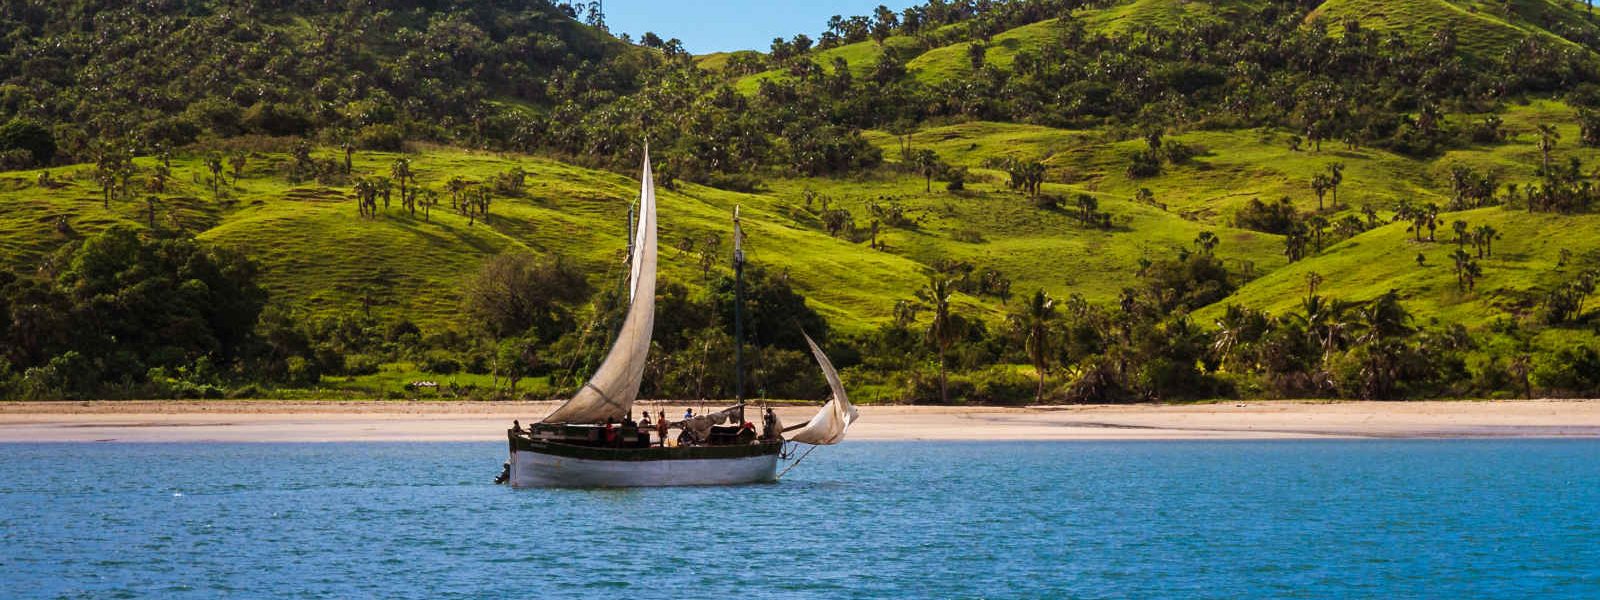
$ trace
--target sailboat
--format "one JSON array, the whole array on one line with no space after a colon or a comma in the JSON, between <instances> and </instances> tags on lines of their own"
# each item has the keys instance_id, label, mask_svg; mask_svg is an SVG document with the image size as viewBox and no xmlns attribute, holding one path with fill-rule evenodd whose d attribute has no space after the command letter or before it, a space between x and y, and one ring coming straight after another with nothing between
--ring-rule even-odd
<instances>
[{"instance_id":1,"label":"sailboat","mask_svg":"<svg viewBox=\"0 0 1600 600\"><path fill-rule=\"evenodd\" d=\"M654 325L657 255L657 212L652 170L646 147L637 212L637 223L631 237L629 306L620 330L602 363L582 389L538 423L508 431L510 456L502 477L514 487L617 487L731 485L777 481L779 461L795 454L785 449L795 444L826 445L839 443L857 416L829 359L807 334L806 339L829 384L833 396L810 421L782 431L774 416L767 420L767 431L757 438L753 430L745 426L742 359L743 247L737 208L734 217L734 267L736 283L735 340L737 405L717 412L670 424L680 432L676 438L652 440L652 430L618 425L630 417L643 377Z\"/></svg>"}]
</instances>

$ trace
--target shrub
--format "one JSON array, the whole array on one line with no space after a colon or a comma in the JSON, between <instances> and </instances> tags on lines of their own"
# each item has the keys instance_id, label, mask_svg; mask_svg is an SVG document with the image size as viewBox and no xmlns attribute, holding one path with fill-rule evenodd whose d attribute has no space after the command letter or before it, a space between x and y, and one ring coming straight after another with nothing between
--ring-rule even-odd
<instances>
[{"instance_id":1,"label":"shrub","mask_svg":"<svg viewBox=\"0 0 1600 600\"><path fill-rule=\"evenodd\" d=\"M242 111L238 105L226 99L208 97L189 104L183 113L186 118L219 137L230 137L241 132Z\"/></svg>"},{"instance_id":2,"label":"shrub","mask_svg":"<svg viewBox=\"0 0 1600 600\"><path fill-rule=\"evenodd\" d=\"M286 383L290 385L308 387L320 382L321 370L317 362L301 356L291 356L286 359Z\"/></svg>"},{"instance_id":3,"label":"shrub","mask_svg":"<svg viewBox=\"0 0 1600 600\"><path fill-rule=\"evenodd\" d=\"M1600 392L1600 354L1593 348L1588 346L1565 347L1553 353L1542 354L1537 357L1532 375L1533 385L1548 391L1579 396L1592 396Z\"/></svg>"},{"instance_id":4,"label":"shrub","mask_svg":"<svg viewBox=\"0 0 1600 600\"><path fill-rule=\"evenodd\" d=\"M953 167L945 171L946 189L953 192L964 190L969 170L965 167Z\"/></svg>"},{"instance_id":5,"label":"shrub","mask_svg":"<svg viewBox=\"0 0 1600 600\"><path fill-rule=\"evenodd\" d=\"M370 355L360 354L345 356L343 371L345 375L355 376L376 374L379 370L381 361L376 357Z\"/></svg>"},{"instance_id":6,"label":"shrub","mask_svg":"<svg viewBox=\"0 0 1600 600\"><path fill-rule=\"evenodd\" d=\"M994 365L983 370L964 375L960 379L971 385L972 391L971 400L979 403L1017 405L1032 403L1034 399L1037 382L1033 377L1024 374L1007 365Z\"/></svg>"},{"instance_id":7,"label":"shrub","mask_svg":"<svg viewBox=\"0 0 1600 600\"><path fill-rule=\"evenodd\" d=\"M21 119L14 119L0 127L0 152L18 150L28 151L33 165L45 165L54 160L57 149L53 135L46 129L37 123Z\"/></svg>"},{"instance_id":8,"label":"shrub","mask_svg":"<svg viewBox=\"0 0 1600 600\"><path fill-rule=\"evenodd\" d=\"M1134 153L1126 170L1127 177L1135 179L1152 177L1161 174L1162 160L1158 150L1152 149L1144 149Z\"/></svg>"},{"instance_id":9,"label":"shrub","mask_svg":"<svg viewBox=\"0 0 1600 600\"><path fill-rule=\"evenodd\" d=\"M257 399L263 397L263 390L254 384L249 384L242 387L236 388L229 392L226 396L230 399Z\"/></svg>"},{"instance_id":10,"label":"shrub","mask_svg":"<svg viewBox=\"0 0 1600 600\"><path fill-rule=\"evenodd\" d=\"M953 232L951 236L953 240L968 243L983 243L986 241L981 232L975 229L961 229Z\"/></svg>"},{"instance_id":11,"label":"shrub","mask_svg":"<svg viewBox=\"0 0 1600 600\"><path fill-rule=\"evenodd\" d=\"M360 148L368 150L397 152L403 150L404 140L404 132L398 127L387 124L379 124L363 127L357 134L353 144Z\"/></svg>"},{"instance_id":12,"label":"shrub","mask_svg":"<svg viewBox=\"0 0 1600 600\"><path fill-rule=\"evenodd\" d=\"M276 103L260 102L247 109L242 115L241 123L248 131L276 136L303 135L311 126L309 118L297 108Z\"/></svg>"},{"instance_id":13,"label":"shrub","mask_svg":"<svg viewBox=\"0 0 1600 600\"><path fill-rule=\"evenodd\" d=\"M420 369L425 372L432 374L445 375L451 375L461 371L462 365L460 361L454 358L444 354L430 352L419 365Z\"/></svg>"},{"instance_id":14,"label":"shrub","mask_svg":"<svg viewBox=\"0 0 1600 600\"><path fill-rule=\"evenodd\" d=\"M1285 197L1273 203L1264 203L1257 199L1253 199L1236 213L1234 219L1235 226L1260 232L1284 235L1295 227L1297 214L1289 199Z\"/></svg>"}]
</instances>

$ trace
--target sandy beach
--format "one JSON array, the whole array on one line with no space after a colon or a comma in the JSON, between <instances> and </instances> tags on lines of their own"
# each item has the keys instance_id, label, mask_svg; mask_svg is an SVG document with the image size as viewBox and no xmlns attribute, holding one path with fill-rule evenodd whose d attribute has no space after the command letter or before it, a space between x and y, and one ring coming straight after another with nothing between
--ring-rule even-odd
<instances>
[{"instance_id":1,"label":"sandy beach","mask_svg":"<svg viewBox=\"0 0 1600 600\"><path fill-rule=\"evenodd\" d=\"M1367 402L1262 401L1180 405L1069 406L1017 408L975 407L866 406L851 433L851 440L1146 440L1374 438L1600 438L1600 400L1535 400L1525 401ZM0 402L0 442L335 442L360 441L500 441L512 420L533 421L555 407L548 402L151 401L109 402ZM816 411L814 407L792 406L778 409L786 425L803 421ZM650 408L681 416L684 403L650 404Z\"/></svg>"}]
</instances>

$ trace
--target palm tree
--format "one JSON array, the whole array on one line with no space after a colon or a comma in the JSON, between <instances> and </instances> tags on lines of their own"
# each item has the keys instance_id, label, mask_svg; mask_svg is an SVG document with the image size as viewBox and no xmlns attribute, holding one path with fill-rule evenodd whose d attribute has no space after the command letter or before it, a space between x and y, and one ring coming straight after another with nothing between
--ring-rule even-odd
<instances>
[{"instance_id":1,"label":"palm tree","mask_svg":"<svg viewBox=\"0 0 1600 600\"><path fill-rule=\"evenodd\" d=\"M212 176L212 182L211 180L214 198L220 195L219 187L221 174L223 171L223 161L220 155L214 152L207 155L205 159L205 164Z\"/></svg>"},{"instance_id":2,"label":"palm tree","mask_svg":"<svg viewBox=\"0 0 1600 600\"><path fill-rule=\"evenodd\" d=\"M1452 256L1458 279L1458 288L1464 292L1471 286L1480 271L1470 255L1462 249L1459 248Z\"/></svg>"},{"instance_id":3,"label":"palm tree","mask_svg":"<svg viewBox=\"0 0 1600 600\"><path fill-rule=\"evenodd\" d=\"M1498 230L1489 225L1480 225L1474 232L1473 237L1474 243L1478 250L1478 258L1484 258L1485 256L1492 257L1492 241L1499 236Z\"/></svg>"},{"instance_id":4,"label":"palm tree","mask_svg":"<svg viewBox=\"0 0 1600 600\"><path fill-rule=\"evenodd\" d=\"M1327 175L1319 173L1313 176L1311 182L1311 186L1318 199L1319 205L1319 211L1324 210L1324 197L1331 187L1330 181Z\"/></svg>"},{"instance_id":5,"label":"palm tree","mask_svg":"<svg viewBox=\"0 0 1600 600\"><path fill-rule=\"evenodd\" d=\"M1464 199L1471 185L1473 174L1471 168L1460 164L1452 165L1450 173L1451 187L1454 195L1452 201L1451 206L1457 209L1465 206Z\"/></svg>"},{"instance_id":6,"label":"palm tree","mask_svg":"<svg viewBox=\"0 0 1600 600\"><path fill-rule=\"evenodd\" d=\"M425 222L431 221L431 207L437 204L438 198L438 194L435 190L429 189L421 189L419 193L420 197L420 202L423 208Z\"/></svg>"},{"instance_id":7,"label":"palm tree","mask_svg":"<svg viewBox=\"0 0 1600 600\"><path fill-rule=\"evenodd\" d=\"M1220 242L1219 238L1211 231L1201 231L1196 238L1195 243L1202 253L1207 255L1211 255L1214 249Z\"/></svg>"},{"instance_id":8,"label":"palm tree","mask_svg":"<svg viewBox=\"0 0 1600 600\"><path fill-rule=\"evenodd\" d=\"M1055 319L1054 300L1050 299L1042 289L1036 292L1021 312L1011 317L1013 328L1025 338L1025 348L1037 374L1036 402L1042 402L1046 375L1051 354L1050 323Z\"/></svg>"},{"instance_id":9,"label":"palm tree","mask_svg":"<svg viewBox=\"0 0 1600 600\"><path fill-rule=\"evenodd\" d=\"M957 341L959 334L959 320L951 313L951 302L953 291L950 281L936 274L930 281L927 287L918 292L919 299L928 304L934 313L926 333L926 341L937 351L938 373L941 403L948 404L947 367L948 350Z\"/></svg>"},{"instance_id":10,"label":"palm tree","mask_svg":"<svg viewBox=\"0 0 1600 600\"><path fill-rule=\"evenodd\" d=\"M1511 360L1508 369L1509 373L1520 382L1524 392L1525 399L1531 399L1531 388L1530 375L1533 370L1531 358L1528 354L1521 354Z\"/></svg>"},{"instance_id":11,"label":"palm tree","mask_svg":"<svg viewBox=\"0 0 1600 600\"><path fill-rule=\"evenodd\" d=\"M1029 194L1035 197L1039 196L1046 174L1046 167L1043 162L1037 161L1030 161L1024 167L1028 183L1027 187Z\"/></svg>"},{"instance_id":12,"label":"palm tree","mask_svg":"<svg viewBox=\"0 0 1600 600\"><path fill-rule=\"evenodd\" d=\"M1010 177L1009 186L1014 189L1022 189L1027 196L1036 197L1039 193L1046 174L1046 166L1040 161L1022 161L1013 159L1009 161L1007 170Z\"/></svg>"},{"instance_id":13,"label":"palm tree","mask_svg":"<svg viewBox=\"0 0 1600 600\"><path fill-rule=\"evenodd\" d=\"M149 195L146 197L147 213L147 226L153 230L155 226L156 207L159 199L156 195Z\"/></svg>"},{"instance_id":14,"label":"palm tree","mask_svg":"<svg viewBox=\"0 0 1600 600\"><path fill-rule=\"evenodd\" d=\"M246 153L242 151L238 151L229 157L229 164L232 171L234 185L237 185L238 180L241 176L243 171L247 165L248 157Z\"/></svg>"},{"instance_id":15,"label":"palm tree","mask_svg":"<svg viewBox=\"0 0 1600 600\"><path fill-rule=\"evenodd\" d=\"M1357 341L1364 343L1387 337L1397 337L1410 334L1412 330L1409 324L1412 318L1402 305L1397 291L1392 289L1384 294L1362 306L1357 312L1364 333Z\"/></svg>"},{"instance_id":16,"label":"palm tree","mask_svg":"<svg viewBox=\"0 0 1600 600\"><path fill-rule=\"evenodd\" d=\"M1329 224L1325 217L1318 215L1314 215L1310 220L1310 226L1315 238L1316 249L1320 252L1324 246L1324 234Z\"/></svg>"},{"instance_id":17,"label":"palm tree","mask_svg":"<svg viewBox=\"0 0 1600 600\"><path fill-rule=\"evenodd\" d=\"M1240 348L1248 342L1247 336L1261 333L1265 328L1266 320L1261 313L1233 304L1228 304L1224 313L1216 322L1216 330L1212 345L1213 353L1225 370L1237 367L1243 353ZM1249 369L1248 362L1241 371Z\"/></svg>"},{"instance_id":18,"label":"palm tree","mask_svg":"<svg viewBox=\"0 0 1600 600\"><path fill-rule=\"evenodd\" d=\"M937 174L942 164L938 156L934 151L927 149L922 149L914 152L915 160L915 165L919 172L925 176L925 192L931 192L931 180L934 175Z\"/></svg>"},{"instance_id":19,"label":"palm tree","mask_svg":"<svg viewBox=\"0 0 1600 600\"><path fill-rule=\"evenodd\" d=\"M390 173L393 178L399 185L402 200L407 196L408 184L412 179L413 175L411 169L411 164L408 158L402 157L395 160L391 165ZM386 195L385 208L387 208L387 197Z\"/></svg>"},{"instance_id":20,"label":"palm tree","mask_svg":"<svg viewBox=\"0 0 1600 600\"><path fill-rule=\"evenodd\" d=\"M1294 262L1299 260L1305 256L1307 240L1305 227L1295 223L1285 235L1285 254L1290 262Z\"/></svg>"},{"instance_id":21,"label":"palm tree","mask_svg":"<svg viewBox=\"0 0 1600 600\"><path fill-rule=\"evenodd\" d=\"M1088 194L1079 194L1077 197L1077 203L1080 213L1080 219L1086 224L1091 223L1094 215L1098 208L1098 202L1096 198Z\"/></svg>"},{"instance_id":22,"label":"palm tree","mask_svg":"<svg viewBox=\"0 0 1600 600\"><path fill-rule=\"evenodd\" d=\"M164 164L157 162L152 169L152 173L149 185L150 191L161 193L165 191L167 181L171 175L170 167L168 167Z\"/></svg>"},{"instance_id":23,"label":"palm tree","mask_svg":"<svg viewBox=\"0 0 1600 600\"><path fill-rule=\"evenodd\" d=\"M357 196L358 204L358 214L362 217L367 217L368 203L375 194L373 183L368 179L364 178L357 181L353 190Z\"/></svg>"},{"instance_id":24,"label":"palm tree","mask_svg":"<svg viewBox=\"0 0 1600 600\"><path fill-rule=\"evenodd\" d=\"M1302 302L1302 313L1291 313L1292 318L1300 321L1310 341L1323 351L1324 356L1330 355L1347 343L1351 326L1349 319L1352 303L1340 300L1331 300L1315 295L1309 295Z\"/></svg>"},{"instance_id":25,"label":"palm tree","mask_svg":"<svg viewBox=\"0 0 1600 600\"><path fill-rule=\"evenodd\" d=\"M1546 124L1542 124L1537 127L1537 132L1539 136L1538 148L1542 156L1542 162L1543 170L1548 176L1550 167L1550 156L1561 136L1554 126Z\"/></svg>"},{"instance_id":26,"label":"palm tree","mask_svg":"<svg viewBox=\"0 0 1600 600\"><path fill-rule=\"evenodd\" d=\"M1342 163L1336 162L1329 165L1327 179L1328 184L1332 193L1332 202L1335 207L1339 207L1338 193L1338 189L1342 182L1342 173L1345 167Z\"/></svg>"},{"instance_id":27,"label":"palm tree","mask_svg":"<svg viewBox=\"0 0 1600 600\"><path fill-rule=\"evenodd\" d=\"M96 170L95 176L102 189L103 201L103 207L109 209L111 198L115 190L115 172L113 168L106 158L101 158Z\"/></svg>"},{"instance_id":28,"label":"palm tree","mask_svg":"<svg viewBox=\"0 0 1600 600\"><path fill-rule=\"evenodd\" d=\"M454 176L446 182L446 189L451 198L451 209L458 209L461 199L462 194L466 191L468 184L466 180L458 176Z\"/></svg>"},{"instance_id":29,"label":"palm tree","mask_svg":"<svg viewBox=\"0 0 1600 600\"><path fill-rule=\"evenodd\" d=\"M1456 240L1458 243L1458 249L1464 248L1467 238L1469 227L1468 223L1463 220L1456 220L1451 224L1456 235Z\"/></svg>"}]
</instances>

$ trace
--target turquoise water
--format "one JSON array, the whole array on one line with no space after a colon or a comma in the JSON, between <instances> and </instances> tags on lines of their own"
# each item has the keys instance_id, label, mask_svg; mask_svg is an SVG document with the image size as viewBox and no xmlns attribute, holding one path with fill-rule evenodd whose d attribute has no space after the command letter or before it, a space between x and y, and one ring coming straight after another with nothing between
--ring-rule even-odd
<instances>
[{"instance_id":1,"label":"turquoise water","mask_svg":"<svg viewBox=\"0 0 1600 600\"><path fill-rule=\"evenodd\" d=\"M593 491L508 489L488 484L503 458L504 444L0 444L0 596L8 597L679 597L1598 597L1600 583L1600 441L1286 441L1276 442L954 443L853 443L820 449L781 483L748 487Z\"/></svg>"}]
</instances>

